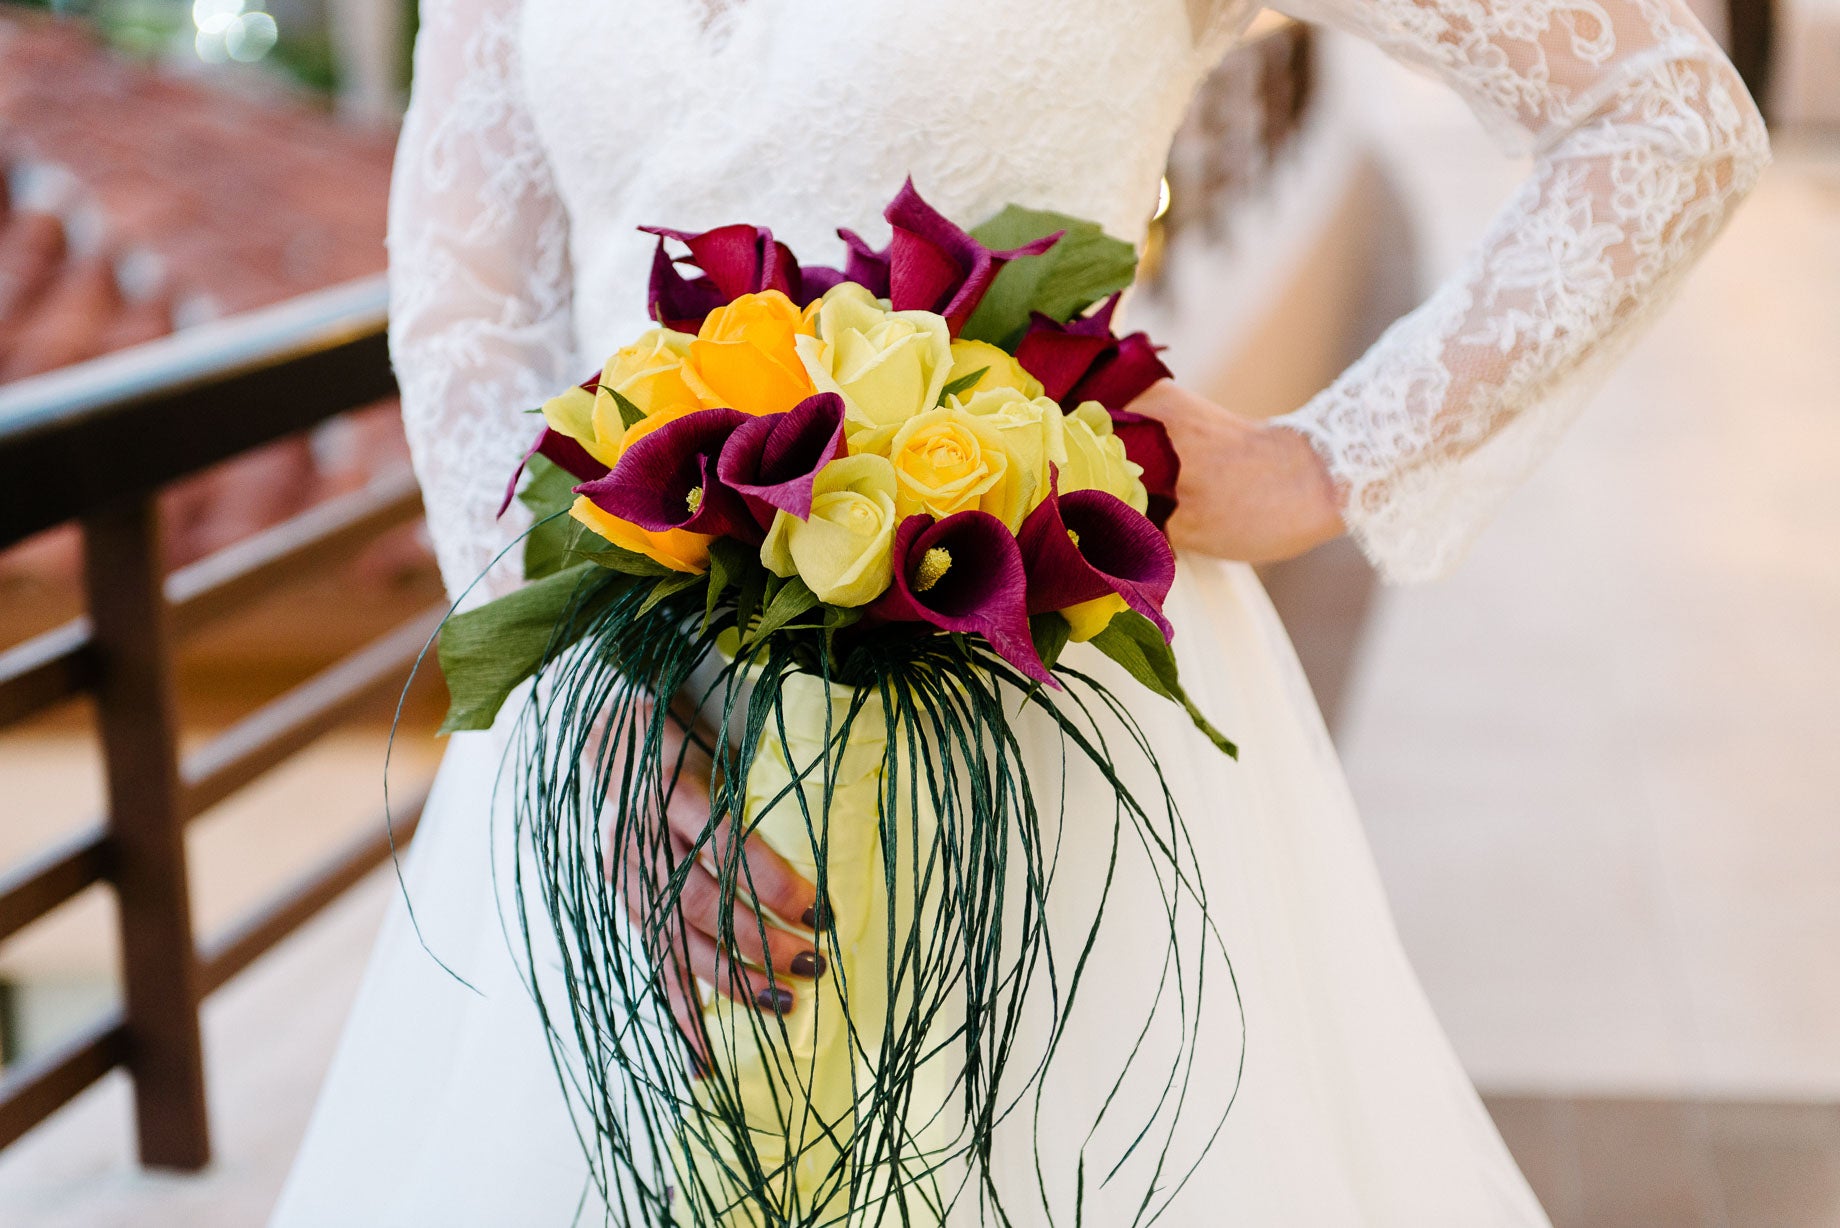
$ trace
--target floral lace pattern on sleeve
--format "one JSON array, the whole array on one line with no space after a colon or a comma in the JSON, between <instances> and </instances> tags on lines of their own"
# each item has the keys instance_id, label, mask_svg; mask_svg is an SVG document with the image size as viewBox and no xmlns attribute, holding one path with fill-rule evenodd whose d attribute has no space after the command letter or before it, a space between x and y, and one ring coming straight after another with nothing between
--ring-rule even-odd
<instances>
[{"instance_id":1,"label":"floral lace pattern on sleeve","mask_svg":"<svg viewBox=\"0 0 1840 1228\"><path fill-rule=\"evenodd\" d=\"M1728 61L1679 0L1292 0L1285 9L1348 29L1452 84L1510 151L1536 153L1536 169L1458 274L1394 327L1332 387L1278 423L1304 433L1327 463L1342 492L1349 529L1385 576L1397 582L1431 578L1450 570L1500 502L1549 451L1606 368L1620 356L1756 181L1769 159L1762 119Z\"/></svg>"},{"instance_id":2,"label":"floral lace pattern on sleeve","mask_svg":"<svg viewBox=\"0 0 1840 1228\"><path fill-rule=\"evenodd\" d=\"M481 576L524 526L515 507L497 520L499 496L536 428L525 412L574 378L568 370L572 349L567 219L523 100L517 60L519 0L442 0L425 4L416 53L415 91L399 141L389 220L392 353L402 391L403 415L438 560L448 591L457 596ZM473 596L501 594L519 583L518 551L512 550L492 570Z\"/></svg>"}]
</instances>

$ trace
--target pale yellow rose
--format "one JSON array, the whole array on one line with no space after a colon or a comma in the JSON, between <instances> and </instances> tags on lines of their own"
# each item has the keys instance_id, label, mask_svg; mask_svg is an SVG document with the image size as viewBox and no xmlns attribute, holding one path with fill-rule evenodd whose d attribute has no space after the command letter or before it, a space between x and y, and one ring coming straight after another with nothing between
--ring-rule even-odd
<instances>
[{"instance_id":1,"label":"pale yellow rose","mask_svg":"<svg viewBox=\"0 0 1840 1228\"><path fill-rule=\"evenodd\" d=\"M951 343L952 366L946 383L952 386L976 373L981 373L976 381L958 390L957 394L962 400L976 393L1002 388L1014 390L1031 399L1042 396L1044 391L1040 382L1027 372L1013 356L998 347L982 341L959 339Z\"/></svg>"},{"instance_id":2,"label":"pale yellow rose","mask_svg":"<svg viewBox=\"0 0 1840 1228\"><path fill-rule=\"evenodd\" d=\"M1065 608L1058 612L1071 624L1071 642L1086 642L1104 630L1115 615L1128 608L1123 598L1114 593L1109 593L1104 596Z\"/></svg>"},{"instance_id":3,"label":"pale yellow rose","mask_svg":"<svg viewBox=\"0 0 1840 1228\"><path fill-rule=\"evenodd\" d=\"M664 411L701 408L698 398L685 379L684 367L693 338L688 334L655 327L615 353L605 365L594 400L593 422L597 437L604 440L619 439L626 430L614 392L625 398L645 417Z\"/></svg>"},{"instance_id":4,"label":"pale yellow rose","mask_svg":"<svg viewBox=\"0 0 1840 1228\"><path fill-rule=\"evenodd\" d=\"M595 459L611 467L618 459L621 428L604 438L597 432L594 421L595 395L580 387L572 387L566 391L546 401L542 407L542 414L549 428L576 440Z\"/></svg>"},{"instance_id":5,"label":"pale yellow rose","mask_svg":"<svg viewBox=\"0 0 1840 1228\"><path fill-rule=\"evenodd\" d=\"M1012 531L1020 525L1018 510L1026 500L1019 493L1002 435L989 419L949 405L917 416L901 426L891 441L889 456L896 475L896 509L902 518L922 512L941 518L976 508L1001 517Z\"/></svg>"},{"instance_id":6,"label":"pale yellow rose","mask_svg":"<svg viewBox=\"0 0 1840 1228\"><path fill-rule=\"evenodd\" d=\"M786 412L814 393L812 382L801 363L794 341L811 332L811 313L802 311L777 289L743 295L709 314L689 347L682 375L704 408L726 407L757 415Z\"/></svg>"},{"instance_id":7,"label":"pale yellow rose","mask_svg":"<svg viewBox=\"0 0 1840 1228\"><path fill-rule=\"evenodd\" d=\"M1147 492L1141 480L1142 468L1128 460L1123 441L1116 436L1110 415L1099 402L1087 401L1065 416L1064 429L1066 456L1059 473L1059 491L1063 494L1078 490L1097 489L1113 495L1137 511L1144 512L1148 506Z\"/></svg>"},{"instance_id":8,"label":"pale yellow rose","mask_svg":"<svg viewBox=\"0 0 1840 1228\"><path fill-rule=\"evenodd\" d=\"M571 516L614 545L646 556L674 570L689 573L700 573L707 570L711 537L680 529L672 529L659 532L649 531L607 513L584 496L578 496L571 508Z\"/></svg>"},{"instance_id":9,"label":"pale yellow rose","mask_svg":"<svg viewBox=\"0 0 1840 1228\"><path fill-rule=\"evenodd\" d=\"M895 507L896 480L892 464L884 457L865 454L832 460L815 478L811 515L803 521L782 510L777 512L760 552L763 565L782 578L797 574L821 601L844 608L864 605L881 595L892 582L892 543L898 522Z\"/></svg>"},{"instance_id":10,"label":"pale yellow rose","mask_svg":"<svg viewBox=\"0 0 1840 1228\"><path fill-rule=\"evenodd\" d=\"M1046 497L1050 487L1050 465L1064 465L1066 458L1064 416L1058 404L1045 397L1030 397L1018 389L1002 386L963 397L948 398L948 404L980 419L998 433L1008 460L1007 503L1000 507L986 506L1014 529Z\"/></svg>"},{"instance_id":11,"label":"pale yellow rose","mask_svg":"<svg viewBox=\"0 0 1840 1228\"><path fill-rule=\"evenodd\" d=\"M617 390L647 416L659 415L663 421L701 407L681 375L690 336L664 329L653 329L614 354L597 380L598 392L575 386L544 403L541 411L550 428L579 442L592 457L611 468L632 440L612 392Z\"/></svg>"},{"instance_id":12,"label":"pale yellow rose","mask_svg":"<svg viewBox=\"0 0 1840 1228\"><path fill-rule=\"evenodd\" d=\"M831 289L816 305L814 335L797 338L798 355L816 388L840 394L846 405L846 424L852 451L884 453L892 434L909 419L936 406L952 368L950 329L943 318L926 311L890 311L861 285L845 282Z\"/></svg>"}]
</instances>

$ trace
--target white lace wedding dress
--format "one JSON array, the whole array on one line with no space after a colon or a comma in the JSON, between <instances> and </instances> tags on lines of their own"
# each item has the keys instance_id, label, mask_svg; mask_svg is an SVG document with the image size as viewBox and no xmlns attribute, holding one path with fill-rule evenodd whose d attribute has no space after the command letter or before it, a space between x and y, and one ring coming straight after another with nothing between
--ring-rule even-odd
<instances>
[{"instance_id":1,"label":"white lace wedding dress","mask_svg":"<svg viewBox=\"0 0 1840 1228\"><path fill-rule=\"evenodd\" d=\"M694 229L737 221L765 224L809 261L834 259L839 224L880 241L879 211L907 175L948 215L973 222L1012 202L1081 214L1134 241L1144 236L1170 140L1196 86L1253 13L1247 4L1205 0L427 0L392 210L393 343L433 537L450 590L468 585L522 526L493 518L505 479L534 431L525 409L580 377L642 326L652 223ZM1511 151L1536 154L1535 169L1465 268L1321 396L1283 420L1312 439L1346 492L1350 530L1389 578L1429 578L1450 566L1497 501L1544 453L1586 389L1714 235L1768 160L1762 123L1739 81L1680 0L1293 0L1278 7L1352 31L1448 81ZM1245 748L1238 764L1213 753L1172 704L1135 702L1198 844L1210 902L1237 970L1246 1023L1220 993L1189 1096L1225 1098L1245 1072L1226 1124L1160 1222L1178 1225L1477 1226L1545 1223L1432 1016L1401 950L1335 757L1282 629L1247 567L1189 557L1169 603L1184 678L1200 706ZM407 900L390 917L275 1223L302 1226L602 1224L599 1206L507 938L492 867L504 864L507 822L490 804L500 735L456 736L406 868ZM1127 1004L1168 939L1159 909L1127 906L1147 869L1125 858L1084 1012L1054 1073L1041 1147L1059 1222L1070 1223L1071 1169L1104 1088L1084 1081L1143 1021ZM1028 1142L999 1141L995 1172L1022 1224L1043 1219ZM1085 1224L1130 1224L1143 1184L1088 1182ZM1104 871L1096 851L1082 861L1078 802L1068 818L1066 891ZM487 587L516 582L502 563ZM1109 829L1109 802L1090 821Z\"/></svg>"}]
</instances>

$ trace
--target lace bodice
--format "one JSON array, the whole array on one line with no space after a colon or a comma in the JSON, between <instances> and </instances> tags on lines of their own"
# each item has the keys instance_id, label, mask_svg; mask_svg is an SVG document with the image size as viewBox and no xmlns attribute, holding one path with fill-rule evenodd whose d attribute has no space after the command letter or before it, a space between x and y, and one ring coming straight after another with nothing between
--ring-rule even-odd
<instances>
[{"instance_id":1,"label":"lace bodice","mask_svg":"<svg viewBox=\"0 0 1840 1228\"><path fill-rule=\"evenodd\" d=\"M1195 88L1254 10L1233 0L929 0L928 5L812 0L427 0L417 54L415 95L403 130L391 216L392 341L442 574L456 593L472 581L520 527L494 520L502 484L534 429L524 413L641 328L650 242L633 228L645 222L694 229L740 220L768 225L807 260L834 259L839 224L881 242L880 208L909 173L947 215L979 219L1012 201L1087 216L1131 241L1143 238L1170 143ZM1310 437L1344 490L1350 529L1389 577L1418 579L1447 569L1505 492L1542 456L1586 389L1720 227L1768 159L1762 124L1740 82L1680 0L1292 0L1277 7L1348 29L1450 82L1511 151L1537 153L1536 169L1463 269L1321 396L1280 421ZM500 564L487 588L515 584L515 569Z\"/></svg>"}]
</instances>

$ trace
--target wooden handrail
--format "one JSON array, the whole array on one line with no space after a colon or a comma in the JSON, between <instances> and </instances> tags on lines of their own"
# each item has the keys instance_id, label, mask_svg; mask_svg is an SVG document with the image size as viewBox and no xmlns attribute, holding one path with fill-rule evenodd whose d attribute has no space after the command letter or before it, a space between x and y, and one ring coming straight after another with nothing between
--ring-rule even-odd
<instances>
[{"instance_id":1,"label":"wooden handrail","mask_svg":"<svg viewBox=\"0 0 1840 1228\"><path fill-rule=\"evenodd\" d=\"M395 392L385 346L385 290L381 279L371 279L0 389L0 549L74 518L84 533L86 615L0 653L0 728L85 692L94 698L109 786L105 820L0 875L0 942L97 884L114 888L122 953L124 1004L56 1051L0 1077L0 1147L6 1146L117 1065L132 1075L141 1159L151 1165L195 1170L210 1158L199 1011L201 1001L380 864L415 829L423 798L400 806L392 832L379 823L200 950L191 920L185 825L401 684L439 622L440 608L422 611L243 719L187 758L180 757L173 678L174 642L303 574L351 557L375 539L421 515L421 496L404 468L169 575L160 549L157 498L162 487L205 467L379 401Z\"/></svg>"},{"instance_id":2,"label":"wooden handrail","mask_svg":"<svg viewBox=\"0 0 1840 1228\"><path fill-rule=\"evenodd\" d=\"M93 679L89 622L81 617L0 653L0 727L19 721L84 691Z\"/></svg>"},{"instance_id":3,"label":"wooden handrail","mask_svg":"<svg viewBox=\"0 0 1840 1228\"><path fill-rule=\"evenodd\" d=\"M445 611L445 606L431 610L400 626L250 714L188 758L182 768L182 811L188 819L198 816L303 749L347 719L356 710L384 696L393 696L400 690L418 656L425 650Z\"/></svg>"},{"instance_id":4,"label":"wooden handrail","mask_svg":"<svg viewBox=\"0 0 1840 1228\"><path fill-rule=\"evenodd\" d=\"M208 944L199 954L200 973L205 993L213 992L363 878L414 835L428 795L425 790L389 815L387 829L381 816L360 836L323 862L277 898L231 928L226 935Z\"/></svg>"},{"instance_id":5,"label":"wooden handrail","mask_svg":"<svg viewBox=\"0 0 1840 1228\"><path fill-rule=\"evenodd\" d=\"M52 911L91 886L104 880L109 873L107 831L100 824L71 836L5 875L0 875L0 942Z\"/></svg>"},{"instance_id":6,"label":"wooden handrail","mask_svg":"<svg viewBox=\"0 0 1840 1228\"><path fill-rule=\"evenodd\" d=\"M375 479L364 488L334 498L173 573L165 585L176 634L182 635L273 590L286 580L353 553L386 532L421 515L421 493L412 473L405 467Z\"/></svg>"},{"instance_id":7,"label":"wooden handrail","mask_svg":"<svg viewBox=\"0 0 1840 1228\"><path fill-rule=\"evenodd\" d=\"M0 1148L4 1148L126 1060L129 1034L119 1012L111 1011L56 1049L0 1078Z\"/></svg>"},{"instance_id":8,"label":"wooden handrail","mask_svg":"<svg viewBox=\"0 0 1840 1228\"><path fill-rule=\"evenodd\" d=\"M381 277L372 277L216 323L198 326L88 363L0 386L0 549L106 502L149 492L210 465L395 393L385 338L387 290Z\"/></svg>"}]
</instances>

